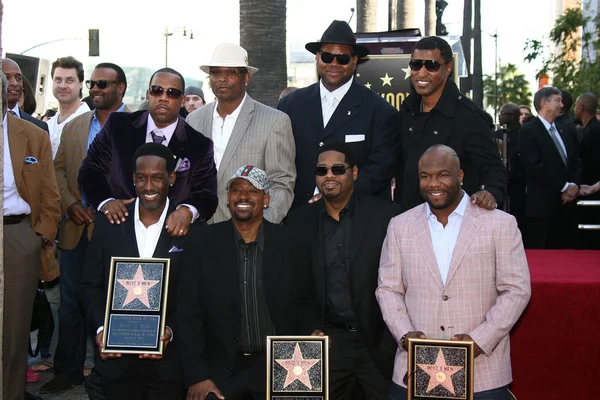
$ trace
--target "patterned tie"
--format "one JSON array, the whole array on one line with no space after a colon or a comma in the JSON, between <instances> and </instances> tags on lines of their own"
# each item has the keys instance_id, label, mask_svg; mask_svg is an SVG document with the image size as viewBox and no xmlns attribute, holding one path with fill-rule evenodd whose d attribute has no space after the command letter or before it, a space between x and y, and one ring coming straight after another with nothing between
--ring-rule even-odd
<instances>
[{"instance_id":1,"label":"patterned tie","mask_svg":"<svg viewBox=\"0 0 600 400\"><path fill-rule=\"evenodd\" d=\"M153 131L151 133L151 138L152 136L153 143L159 144L163 144L166 140L165 136L157 134Z\"/></svg>"},{"instance_id":2,"label":"patterned tie","mask_svg":"<svg viewBox=\"0 0 600 400\"><path fill-rule=\"evenodd\" d=\"M567 166L567 158L562 146L561 145L557 137L557 133L555 128L553 124L551 127L550 125L549 132L551 137L556 147L565 166Z\"/></svg>"}]
</instances>

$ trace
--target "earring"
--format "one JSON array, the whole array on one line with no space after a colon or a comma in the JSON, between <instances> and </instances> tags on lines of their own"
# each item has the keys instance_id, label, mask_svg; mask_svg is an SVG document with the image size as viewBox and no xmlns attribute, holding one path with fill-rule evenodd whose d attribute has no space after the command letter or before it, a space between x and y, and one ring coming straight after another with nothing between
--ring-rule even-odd
<instances>
[{"instance_id":1,"label":"earring","mask_svg":"<svg viewBox=\"0 0 600 400\"><path fill-rule=\"evenodd\" d=\"M268 209L268 204L265 204L263 207L266 209L267 207Z\"/></svg>"},{"instance_id":2,"label":"earring","mask_svg":"<svg viewBox=\"0 0 600 400\"><path fill-rule=\"evenodd\" d=\"M173 185L171 182L170 186L172 187Z\"/></svg>"}]
</instances>

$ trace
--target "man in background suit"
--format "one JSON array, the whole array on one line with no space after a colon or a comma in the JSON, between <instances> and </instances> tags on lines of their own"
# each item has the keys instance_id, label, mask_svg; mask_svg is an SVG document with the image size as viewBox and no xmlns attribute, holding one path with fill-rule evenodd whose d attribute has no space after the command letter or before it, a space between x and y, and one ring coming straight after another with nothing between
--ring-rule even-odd
<instances>
[{"instance_id":1,"label":"man in background suit","mask_svg":"<svg viewBox=\"0 0 600 400\"><path fill-rule=\"evenodd\" d=\"M48 132L48 127L47 123L35 118L18 107L18 102L24 90L23 82L24 78L22 75L20 67L14 60L7 58L2 58L2 71L6 76L9 82L8 93L8 110L14 115L22 119L32 123L38 127Z\"/></svg>"},{"instance_id":2,"label":"man in background suit","mask_svg":"<svg viewBox=\"0 0 600 400\"><path fill-rule=\"evenodd\" d=\"M264 213L265 218L272 223L280 223L286 215L292 203L296 169L294 165L295 149L290 120L284 113L253 100L246 92L246 88L257 69L248 65L248 55L245 49L235 44L224 43L217 47L210 63L200 66L201 70L209 75L211 87L216 97L216 101L193 112L187 118L187 122L194 128L213 140L215 148L215 160L217 171L219 205L212 222L221 222L232 218L226 203L227 198L226 183L240 165L250 164L262 169L267 173L270 184L270 206Z\"/></svg>"},{"instance_id":3,"label":"man in background suit","mask_svg":"<svg viewBox=\"0 0 600 400\"><path fill-rule=\"evenodd\" d=\"M56 393L78 385L84 381L83 369L86 353L87 332L85 328L84 313L79 300L79 284L87 250L94 224L95 211L82 194L77 181L78 173L89 146L106 121L110 113L128 111L122 100L127 87L127 80L124 72L119 66L109 63L101 63L96 66L91 75L91 79L86 82L95 109L76 117L64 126L54 163L57 182L61 196L61 209L63 218L59 227L59 247L61 251L60 264L61 276L60 281L59 338L54 359L54 367L55 377L40 388L40 393Z\"/></svg>"},{"instance_id":4,"label":"man in background suit","mask_svg":"<svg viewBox=\"0 0 600 400\"><path fill-rule=\"evenodd\" d=\"M534 106L538 114L535 120L521 128L519 140L520 157L525 170L527 187L526 198L527 244L528 248L548 249L557 248L571 248L571 239L576 236L576 220L574 216L575 206L572 202L577 196L582 173L581 161L574 137L555 125L554 121L560 113L562 107L561 92L555 87L544 87L534 94Z\"/></svg>"},{"instance_id":5,"label":"man in background suit","mask_svg":"<svg viewBox=\"0 0 600 400\"><path fill-rule=\"evenodd\" d=\"M407 399L407 338L422 338L460 340L473 340L475 344L474 386L475 400L505 400L509 399L508 386L511 380L509 332L528 303L531 293L529 272L520 234L514 217L498 210L488 210L474 205L461 187L464 174L455 151L444 145L434 145L423 153L418 165L421 194L426 202L392 219L388 228L382 252L379 271L379 283L376 294L385 322L399 345L396 355L392 388L389 399L402 400Z\"/></svg>"},{"instance_id":6,"label":"man in background suit","mask_svg":"<svg viewBox=\"0 0 600 400\"><path fill-rule=\"evenodd\" d=\"M356 39L349 25L343 21L333 21L322 37L320 42L306 43L306 49L316 55L317 71L320 77L320 81L306 88L300 89L281 99L277 108L290 115L296 147L296 167L298 175L294 192L294 202L291 208L297 208L307 203L316 193L313 170L318 150L323 144L331 142L346 142L357 158L357 165L361 172L355 188L371 194L391 198L390 184L395 171L398 154L397 111L377 94L354 79L358 60L369 53L365 47L356 44Z\"/></svg>"},{"instance_id":7,"label":"man in background suit","mask_svg":"<svg viewBox=\"0 0 600 400\"><path fill-rule=\"evenodd\" d=\"M132 176L136 194L135 202L128 204L127 209L132 215L121 224L111 224L104 215L98 214L93 236L90 242L80 286L81 301L86 313L91 333L95 335L98 352L96 356L96 369L101 376L103 389L108 399L162 399L180 399L183 391L177 346L178 342L169 343L173 333L177 331L174 317L177 311L176 294L178 290L178 276L181 268L193 261L186 257L196 245L192 232L184 237L172 237L164 228L167 215L175 208L168 198L168 192L176 181L175 162L172 152L166 147L155 143L146 143L138 148L133 157L135 165ZM110 271L111 257L170 258L169 293L167 301L166 329L161 339L165 344L163 355L133 355L100 353L104 346L102 341L107 297Z\"/></svg>"},{"instance_id":8,"label":"man in background suit","mask_svg":"<svg viewBox=\"0 0 600 400\"><path fill-rule=\"evenodd\" d=\"M319 201L305 205L289 215L289 225L299 236L311 238L309 252L312 257L312 274L316 282L314 295L319 305L319 330L331 337L330 370L330 398L335 399L350 399L355 381L360 386L365 398L386 400L389 392L396 344L385 325L374 295L376 287L380 253L389 220L400 212L399 205L354 190L354 182L358 179L359 169L349 146L343 143L328 143L319 149L316 171L316 184L323 196Z\"/></svg>"},{"instance_id":9,"label":"man in background suit","mask_svg":"<svg viewBox=\"0 0 600 400\"><path fill-rule=\"evenodd\" d=\"M287 227L270 223L263 216L263 210L270 207L270 185L265 171L250 165L238 169L226 184L231 220L202 227L195 249L192 263L186 265L180 275L177 340L180 344L185 385L188 389L187 400L204 400L207 395L229 400L253 399L264 400L266 387L266 335L308 335L319 325L314 313L315 308L311 294L313 285L307 269L310 262L302 237L295 236Z\"/></svg>"},{"instance_id":10,"label":"man in background suit","mask_svg":"<svg viewBox=\"0 0 600 400\"><path fill-rule=\"evenodd\" d=\"M54 241L60 216L59 195L52 163L51 143L47 133L28 122L22 120L8 113L8 80L2 73L2 106L4 141L3 196L4 248L4 275L3 332L3 379L2 398L6 400L23 399L24 394L30 324L37 285L40 278L51 280L58 276L58 267L56 263ZM32 398L26 392L26 398Z\"/></svg>"},{"instance_id":11,"label":"man in background suit","mask_svg":"<svg viewBox=\"0 0 600 400\"><path fill-rule=\"evenodd\" d=\"M152 142L165 145L173 152L177 162L176 167L177 179L175 185L169 192L169 196L176 209L167 219L167 230L171 235L182 236L188 232L191 223L197 221L205 221L212 217L217 205L216 171L213 156L213 143L188 125L178 114L182 103L185 84L183 76L178 72L169 68L164 68L157 71L152 75L146 97L149 106L148 111L139 111L132 113L114 113L110 115L105 124L90 146L79 173L78 182L89 203L93 208L103 212L111 223L124 223L128 215L127 204L131 203L135 195L130 179L132 172L131 158L138 147L145 143Z\"/></svg>"}]
</instances>

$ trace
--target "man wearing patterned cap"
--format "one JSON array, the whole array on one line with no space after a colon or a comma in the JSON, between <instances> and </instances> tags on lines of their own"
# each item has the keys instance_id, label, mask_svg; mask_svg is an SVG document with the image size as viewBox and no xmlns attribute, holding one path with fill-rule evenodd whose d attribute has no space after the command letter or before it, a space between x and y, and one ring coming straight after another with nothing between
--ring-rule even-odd
<instances>
[{"instance_id":1,"label":"man wearing patterned cap","mask_svg":"<svg viewBox=\"0 0 600 400\"><path fill-rule=\"evenodd\" d=\"M250 82L251 76L259 70L249 65L247 51L236 44L224 43L217 47L210 63L200 66L201 70L209 75L211 87L216 97L216 101L191 113L186 120L191 126L214 141L214 157L217 170L217 179L219 203L212 222L220 222L232 218L226 204L227 198L226 183L240 165L251 164L264 170L267 174L271 186L270 205L264 212L264 218L273 223L280 223L286 215L292 203L296 173L294 159L296 152L290 119L286 114L253 100L246 92L246 87Z\"/></svg>"},{"instance_id":2,"label":"man wearing patterned cap","mask_svg":"<svg viewBox=\"0 0 600 400\"><path fill-rule=\"evenodd\" d=\"M264 171L250 164L238 169L226 183L227 206L232 216L230 220L202 227L192 259L199 260L181 269L178 308L177 335L180 346L185 385L188 390L188 399L204 399L211 393L218 398L263 400L266 396L266 336L310 334L318 325L315 313L316 307L310 295L310 275L301 271L310 271L306 248L300 237L295 237L287 227L270 223L263 216L263 211L270 205L272 189Z\"/></svg>"}]
</instances>

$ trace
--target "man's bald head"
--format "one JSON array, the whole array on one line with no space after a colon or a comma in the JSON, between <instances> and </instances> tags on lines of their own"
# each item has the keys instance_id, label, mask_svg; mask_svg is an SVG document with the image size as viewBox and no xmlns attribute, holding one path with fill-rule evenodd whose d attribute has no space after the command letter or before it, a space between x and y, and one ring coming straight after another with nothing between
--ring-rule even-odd
<instances>
[{"instance_id":1,"label":"man's bald head","mask_svg":"<svg viewBox=\"0 0 600 400\"><path fill-rule=\"evenodd\" d=\"M580 95L577 99L575 103L574 110L574 114L585 126L592 119L593 119L596 114L598 106L598 100L596 96L592 93L587 92Z\"/></svg>"},{"instance_id":2,"label":"man's bald head","mask_svg":"<svg viewBox=\"0 0 600 400\"><path fill-rule=\"evenodd\" d=\"M448 146L441 144L437 144L428 148L423 154L419 160L419 166L424 159L434 158L438 158L443 159L447 158L450 163L455 165L458 171L460 168L460 160L455 150Z\"/></svg>"},{"instance_id":3,"label":"man's bald head","mask_svg":"<svg viewBox=\"0 0 600 400\"><path fill-rule=\"evenodd\" d=\"M7 58L2 58L2 71L6 76L8 80L8 96L7 100L9 109L13 109L19 100L22 94L24 89L23 84L23 79L20 67L14 60Z\"/></svg>"}]
</instances>

